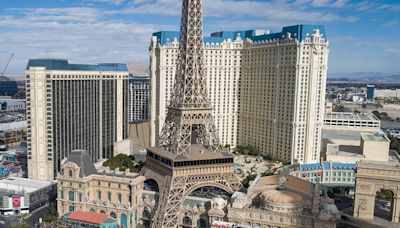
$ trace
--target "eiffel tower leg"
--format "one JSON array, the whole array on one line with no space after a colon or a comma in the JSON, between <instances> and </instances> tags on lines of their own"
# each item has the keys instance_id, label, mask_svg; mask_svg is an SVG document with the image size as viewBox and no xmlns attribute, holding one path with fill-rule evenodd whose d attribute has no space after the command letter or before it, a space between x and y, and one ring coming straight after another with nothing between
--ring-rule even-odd
<instances>
[{"instance_id":1,"label":"eiffel tower leg","mask_svg":"<svg viewBox=\"0 0 400 228\"><path fill-rule=\"evenodd\" d=\"M165 190L161 193L158 209L154 217L151 228L178 228L178 216L182 206L185 197L187 177L185 176L178 176L176 177L166 177L164 184L166 185L162 188Z\"/></svg>"}]
</instances>

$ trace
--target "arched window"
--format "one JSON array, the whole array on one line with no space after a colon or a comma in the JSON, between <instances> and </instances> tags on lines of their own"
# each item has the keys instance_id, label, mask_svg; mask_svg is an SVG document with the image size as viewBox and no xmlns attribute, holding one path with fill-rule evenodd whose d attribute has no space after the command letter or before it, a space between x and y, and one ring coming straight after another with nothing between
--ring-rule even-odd
<instances>
[{"instance_id":1,"label":"arched window","mask_svg":"<svg viewBox=\"0 0 400 228\"><path fill-rule=\"evenodd\" d=\"M127 215L123 214L121 214L120 222L121 226L121 228L127 228Z\"/></svg>"},{"instance_id":2,"label":"arched window","mask_svg":"<svg viewBox=\"0 0 400 228\"><path fill-rule=\"evenodd\" d=\"M69 199L70 201L74 201L74 192L73 191L69 191Z\"/></svg>"},{"instance_id":3,"label":"arched window","mask_svg":"<svg viewBox=\"0 0 400 228\"><path fill-rule=\"evenodd\" d=\"M73 177L73 171L71 170L69 170L69 177Z\"/></svg>"},{"instance_id":4,"label":"arched window","mask_svg":"<svg viewBox=\"0 0 400 228\"><path fill-rule=\"evenodd\" d=\"M197 221L197 227L200 228L206 228L207 227L207 223L205 219L201 218Z\"/></svg>"},{"instance_id":5,"label":"arched window","mask_svg":"<svg viewBox=\"0 0 400 228\"><path fill-rule=\"evenodd\" d=\"M186 225L192 225L192 221L190 217L186 216L183 218L183 224Z\"/></svg>"},{"instance_id":6,"label":"arched window","mask_svg":"<svg viewBox=\"0 0 400 228\"><path fill-rule=\"evenodd\" d=\"M96 211L93 207L92 209L91 207L90 212L96 212Z\"/></svg>"},{"instance_id":7,"label":"arched window","mask_svg":"<svg viewBox=\"0 0 400 228\"><path fill-rule=\"evenodd\" d=\"M105 211L103 210L101 210L100 213L105 214Z\"/></svg>"},{"instance_id":8,"label":"arched window","mask_svg":"<svg viewBox=\"0 0 400 228\"><path fill-rule=\"evenodd\" d=\"M111 212L110 215L112 218L116 218L117 216L115 212Z\"/></svg>"}]
</instances>

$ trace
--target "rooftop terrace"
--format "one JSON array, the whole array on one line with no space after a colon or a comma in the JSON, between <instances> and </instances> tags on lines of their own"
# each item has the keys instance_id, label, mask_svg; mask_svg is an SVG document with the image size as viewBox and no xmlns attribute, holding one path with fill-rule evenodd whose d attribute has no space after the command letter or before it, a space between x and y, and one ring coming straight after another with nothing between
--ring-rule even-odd
<instances>
[{"instance_id":1,"label":"rooftop terrace","mask_svg":"<svg viewBox=\"0 0 400 228\"><path fill-rule=\"evenodd\" d=\"M324 119L330 119L339 120L346 121L344 120L353 121L379 121L379 119L372 114L370 113L357 113L339 112L333 112L329 113L326 113Z\"/></svg>"},{"instance_id":2,"label":"rooftop terrace","mask_svg":"<svg viewBox=\"0 0 400 228\"><path fill-rule=\"evenodd\" d=\"M35 180L30 179L26 178L12 177L7 177L9 178L0 180L0 190L9 192L7 191L21 192L23 191L27 193L33 192L40 189L48 186L52 184L52 182Z\"/></svg>"}]
</instances>

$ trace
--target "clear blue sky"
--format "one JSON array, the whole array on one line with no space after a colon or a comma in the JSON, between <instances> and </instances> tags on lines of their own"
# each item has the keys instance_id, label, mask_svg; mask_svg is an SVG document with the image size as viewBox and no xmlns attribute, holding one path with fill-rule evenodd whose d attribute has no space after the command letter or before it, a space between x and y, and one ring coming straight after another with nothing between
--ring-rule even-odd
<instances>
[{"instance_id":1,"label":"clear blue sky","mask_svg":"<svg viewBox=\"0 0 400 228\"><path fill-rule=\"evenodd\" d=\"M23 74L28 58L65 58L76 63L118 62L129 63L149 63L148 46L152 33L161 30L179 30L181 0L0 0L0 68L2 69L10 54L14 51L15 57L9 67L8 73ZM208 35L211 31L254 29L267 29L280 32L282 26L305 23L325 25L330 45L329 73L352 72L400 72L400 0L382 1L378 0L364 1L338 0L230 0L204 0L205 30Z\"/></svg>"}]
</instances>

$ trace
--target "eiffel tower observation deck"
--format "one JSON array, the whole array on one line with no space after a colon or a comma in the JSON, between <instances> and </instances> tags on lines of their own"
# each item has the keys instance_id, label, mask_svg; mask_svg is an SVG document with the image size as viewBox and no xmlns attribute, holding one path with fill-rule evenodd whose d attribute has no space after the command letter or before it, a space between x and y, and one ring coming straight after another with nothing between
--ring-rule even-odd
<instances>
[{"instance_id":1,"label":"eiffel tower observation deck","mask_svg":"<svg viewBox=\"0 0 400 228\"><path fill-rule=\"evenodd\" d=\"M175 84L165 123L157 146L148 149L147 160L146 164L142 171L146 179L155 181L159 185L160 196L157 209L152 220L151 227L156 228L170 228L179 226L178 215L183 202L188 195L195 190L204 187L217 187L231 194L240 188L240 183L234 172L234 157L223 149L218 138L212 114L212 107L207 94L206 83L203 61L203 33L202 0L183 0L182 9L180 36L180 42Z\"/></svg>"}]
</instances>

